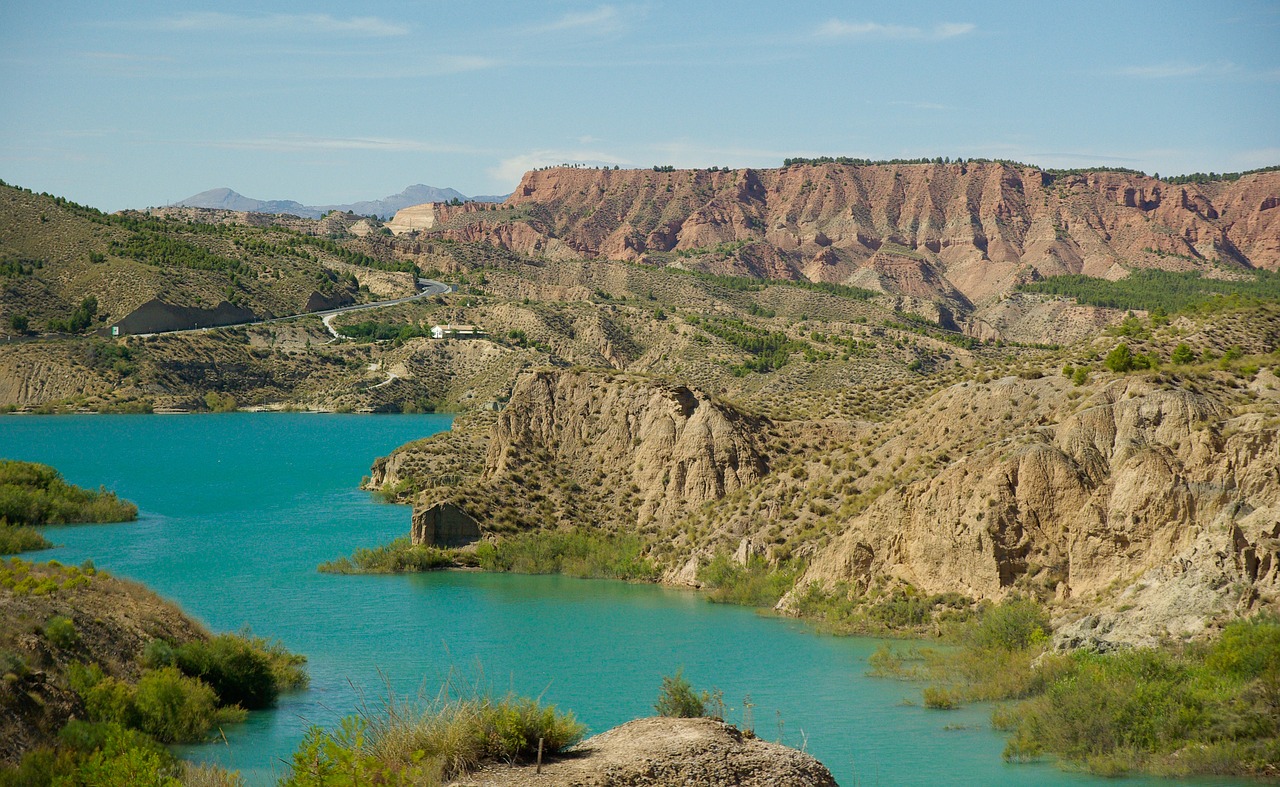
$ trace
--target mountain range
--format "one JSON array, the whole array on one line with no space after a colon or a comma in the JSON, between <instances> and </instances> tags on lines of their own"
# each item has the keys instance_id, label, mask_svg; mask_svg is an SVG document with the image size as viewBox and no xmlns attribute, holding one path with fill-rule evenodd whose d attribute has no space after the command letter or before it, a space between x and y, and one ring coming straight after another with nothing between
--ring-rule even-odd
<instances>
[{"instance_id":1,"label":"mountain range","mask_svg":"<svg viewBox=\"0 0 1280 787\"><path fill-rule=\"evenodd\" d=\"M402 208L430 202L448 202L454 200L484 202L501 202L507 197L490 195L469 197L451 188L442 188L421 184L409 186L401 192L378 200L369 200L337 205L309 206L293 200L260 200L244 196L229 188L216 188L199 193L173 204L173 206L218 209L257 213L280 214L290 214L305 218L319 218L331 211L347 212L386 219Z\"/></svg>"}]
</instances>

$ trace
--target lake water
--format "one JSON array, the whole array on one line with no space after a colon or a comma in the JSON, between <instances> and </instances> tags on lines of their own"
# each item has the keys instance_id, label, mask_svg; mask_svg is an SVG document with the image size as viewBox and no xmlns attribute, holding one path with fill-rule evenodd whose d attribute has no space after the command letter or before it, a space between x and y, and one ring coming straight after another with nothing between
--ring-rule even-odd
<instances>
[{"instance_id":1,"label":"lake water","mask_svg":"<svg viewBox=\"0 0 1280 787\"><path fill-rule=\"evenodd\" d=\"M252 784L273 784L309 724L330 724L363 703L374 706L390 691L399 696L435 695L444 680L537 696L575 713L594 733L650 713L662 678L680 668L696 687L722 689L732 722L742 721L743 697L751 697L755 729L761 737L803 747L827 764L842 785L1079 784L1104 782L1044 765L1006 765L1000 757L1004 739L989 729L986 708L933 712L905 702L919 697L918 686L864 677L875 640L823 636L794 621L762 616L748 609L709 604L695 593L614 582L456 572L372 577L323 575L314 570L319 562L408 533L410 509L376 503L357 487L373 460L405 442L449 428L448 417L233 413L220 415L138 416L0 416L0 457L50 463L82 487L104 485L140 506L139 522L117 525L47 528L47 536L62 548L27 557L77 563L87 558L113 574L142 581L218 632L248 627L310 657L311 689L283 697L276 710L252 713L248 722L227 730L227 743L182 748L182 755L238 768ZM1127 780L1126 785L1155 784L1157 780Z\"/></svg>"}]
</instances>

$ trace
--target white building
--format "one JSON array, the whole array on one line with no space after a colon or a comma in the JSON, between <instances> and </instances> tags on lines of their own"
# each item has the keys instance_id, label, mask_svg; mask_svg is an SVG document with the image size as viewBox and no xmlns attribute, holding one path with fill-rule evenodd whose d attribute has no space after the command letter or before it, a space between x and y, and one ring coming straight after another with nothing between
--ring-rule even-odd
<instances>
[{"instance_id":1,"label":"white building","mask_svg":"<svg viewBox=\"0 0 1280 787\"><path fill-rule=\"evenodd\" d=\"M463 339L483 336L484 332L480 330L474 325L434 325L431 330L433 339L456 338Z\"/></svg>"}]
</instances>

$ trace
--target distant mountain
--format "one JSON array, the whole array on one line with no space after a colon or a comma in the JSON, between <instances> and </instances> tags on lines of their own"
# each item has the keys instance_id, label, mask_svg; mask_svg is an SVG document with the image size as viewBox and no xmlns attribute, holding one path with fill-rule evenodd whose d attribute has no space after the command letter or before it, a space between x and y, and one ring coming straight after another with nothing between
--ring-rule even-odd
<instances>
[{"instance_id":1,"label":"distant mountain","mask_svg":"<svg viewBox=\"0 0 1280 787\"><path fill-rule=\"evenodd\" d=\"M470 198L454 189L417 184L408 187L402 192L379 200L363 201L340 205L308 206L292 200L260 200L246 197L228 188L210 189L173 204L177 207L192 207L263 213L285 213L307 218L318 218L330 211L351 212L358 215L375 216L384 219L389 218L402 208L429 202L448 202L453 200L487 202L499 202L505 200L506 196L483 196Z\"/></svg>"},{"instance_id":2,"label":"distant mountain","mask_svg":"<svg viewBox=\"0 0 1280 787\"><path fill-rule=\"evenodd\" d=\"M202 192L174 204L183 207L193 207L264 213L286 213L318 219L322 212L315 208L310 208L295 201L287 200L276 200L266 201L249 198L227 188L218 188Z\"/></svg>"}]
</instances>

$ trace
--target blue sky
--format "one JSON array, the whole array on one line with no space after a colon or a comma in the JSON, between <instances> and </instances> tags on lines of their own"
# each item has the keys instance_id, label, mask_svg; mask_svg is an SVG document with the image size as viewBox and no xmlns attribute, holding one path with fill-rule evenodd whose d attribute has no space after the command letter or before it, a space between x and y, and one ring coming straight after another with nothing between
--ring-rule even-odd
<instances>
[{"instance_id":1,"label":"blue sky","mask_svg":"<svg viewBox=\"0 0 1280 787\"><path fill-rule=\"evenodd\" d=\"M223 185L252 197L324 204L382 197L419 182L475 194L507 193L529 167L564 162L634 166L776 166L787 156L840 155L876 158L933 156L1011 158L1045 166L1125 166L1152 172L1233 171L1280 163L1280 2L799 2L518 2L409 0L377 3L77 2L42 1L0 3L0 179L112 210L163 204Z\"/></svg>"}]
</instances>

